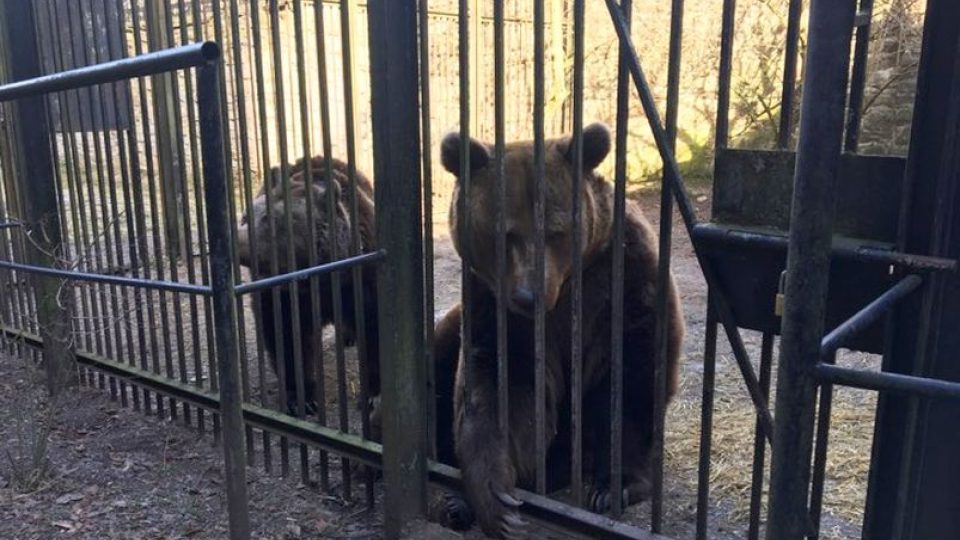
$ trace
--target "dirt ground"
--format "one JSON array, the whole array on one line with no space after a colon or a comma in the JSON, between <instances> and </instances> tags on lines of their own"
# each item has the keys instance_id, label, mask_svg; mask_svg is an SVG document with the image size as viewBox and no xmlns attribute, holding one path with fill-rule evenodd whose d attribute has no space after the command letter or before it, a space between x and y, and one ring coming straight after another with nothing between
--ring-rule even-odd
<instances>
[{"instance_id":1,"label":"dirt ground","mask_svg":"<svg viewBox=\"0 0 960 540\"><path fill-rule=\"evenodd\" d=\"M72 538L133 539L225 538L227 527L220 454L211 437L184 426L183 421L149 416L123 408L105 392L84 387L61 403L47 404L40 374L29 361L6 354L0 357L0 538L21 539ZM673 265L682 297L688 327L681 390L668 411L665 465L665 534L675 538L692 538L694 530L706 287L688 239L676 217ZM362 490L354 486L355 501L342 500L337 480L326 495L312 485L303 485L297 471L286 478L257 466L248 468L251 523L257 539L322 538L378 538L381 525L379 484L375 491L378 503L372 512L362 500ZM748 397L724 337L718 347L715 421L711 478L710 538L744 538L746 531L754 421ZM873 402L870 394L839 390L834 399L834 433L827 470L823 533L824 538L858 537L872 427ZM459 299L460 263L446 234L444 197L435 197L435 317L439 317ZM11 457L30 453L30 441L47 436L48 473L35 481L14 478L14 472L26 466ZM422 522L409 531L408 538L482 538L475 530L464 536ZM635 194L651 221L658 222L660 196L650 193ZM650 516L648 503L630 508L625 519L644 528ZM842 361L864 367L875 365L875 358L849 354ZM759 336L745 333L745 340L753 358L759 356ZM709 216L709 197L703 193L695 197L700 216ZM562 537L544 530L533 533L538 538ZM291 448L291 462L299 460L297 448ZM258 447L255 463L262 463L262 450ZM330 470L336 473L339 461L333 460ZM316 466L311 464L311 478L316 478ZM311 450L311 463L318 461Z\"/></svg>"}]
</instances>

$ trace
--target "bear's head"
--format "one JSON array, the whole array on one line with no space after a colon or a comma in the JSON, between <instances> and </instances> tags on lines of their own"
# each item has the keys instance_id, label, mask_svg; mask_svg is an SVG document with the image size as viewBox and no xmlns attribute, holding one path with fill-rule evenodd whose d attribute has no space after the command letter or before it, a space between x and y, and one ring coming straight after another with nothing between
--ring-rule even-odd
<instances>
[{"instance_id":1,"label":"bear's head","mask_svg":"<svg viewBox=\"0 0 960 540\"><path fill-rule=\"evenodd\" d=\"M574 193L574 155L572 137L546 140L544 144L544 303L547 311L554 307L573 270L572 242L575 234L580 234L584 266L609 243L611 226L610 187L594 170L606 157L611 147L610 132L603 124L592 124L584 129L582 136L583 156L583 183L580 193ZM497 172L492 146L473 139L469 141L470 193L466 196L461 179L461 136L451 132L441 143L441 157L444 167L458 178L450 208L450 229L455 248L476 276L494 291L497 277L496 252L497 228ZM533 316L536 280L535 171L534 144L530 141L506 144L503 160L506 201L504 211L507 258L506 284L508 308L519 315ZM572 215L574 197L580 198L582 222L580 231L574 231ZM463 196L468 215L463 216L459 206Z\"/></svg>"},{"instance_id":2,"label":"bear's head","mask_svg":"<svg viewBox=\"0 0 960 540\"><path fill-rule=\"evenodd\" d=\"M313 185L307 186L307 173L305 165L301 160L291 168L289 185L291 205L286 207L280 168L272 168L260 190L243 216L238 227L237 254L240 264L252 268L255 261L260 273L271 271L271 255L275 245L277 251L278 271L283 273L306 267L309 263L309 232L312 227L318 263L333 261L332 245L335 238L338 252L341 256L350 246L350 228L348 207L342 196L339 182L327 180L324 167L312 166ZM252 253L251 222L255 223L256 245L256 262ZM331 225L328 196L333 198L336 223ZM294 268L289 267L289 256L290 238L293 244ZM288 213L290 217L291 229L287 224ZM308 221L308 203L310 207L310 220ZM269 205L267 194L269 190Z\"/></svg>"}]
</instances>

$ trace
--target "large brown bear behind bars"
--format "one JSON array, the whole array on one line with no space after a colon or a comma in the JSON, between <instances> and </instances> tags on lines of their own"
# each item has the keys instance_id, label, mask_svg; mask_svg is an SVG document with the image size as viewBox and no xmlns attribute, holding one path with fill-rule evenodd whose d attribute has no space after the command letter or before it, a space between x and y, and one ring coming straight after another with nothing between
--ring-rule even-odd
<instances>
[{"instance_id":1,"label":"large brown bear behind bars","mask_svg":"<svg viewBox=\"0 0 960 540\"><path fill-rule=\"evenodd\" d=\"M470 173L469 216L457 215L463 188L460 184L460 135L451 133L442 141L441 156L445 168L458 177L450 210L450 228L455 247L470 268L473 287L471 311L473 339L469 357L460 356L454 393L454 438L467 498L481 528L489 535L511 537L522 530L523 523L516 514L517 501L511 493L515 485L530 489L536 486L534 347L535 228L534 215L534 151L530 141L507 145L504 157L506 204L508 339L509 433L506 439L499 434L497 418L496 233L496 175L491 147L475 140L470 140ZM594 123L583 131L583 186L580 194L573 191L573 146L570 137L545 142L545 392L546 474L548 492L570 484L570 402L571 346L572 198L580 197L582 206L581 244L583 265L582 348L584 476L590 509L601 513L609 507L609 477L613 205L613 187L594 170L608 155L612 143L606 126ZM652 446L658 246L655 233L634 201L626 201L624 262L622 482L626 504L633 504L650 495L649 466ZM676 287L671 276L668 293L667 399L676 391L684 324ZM456 306L438 326L438 343L458 338L460 309ZM471 235L464 235L466 219Z\"/></svg>"},{"instance_id":2,"label":"large brown bear behind bars","mask_svg":"<svg viewBox=\"0 0 960 540\"><path fill-rule=\"evenodd\" d=\"M312 182L308 187L307 162L302 158L289 168L290 207L286 205L280 169L274 167L239 224L237 242L237 255L241 264L257 270L259 278L275 273L284 273L309 267L309 239L313 239L317 265L345 258L351 253L352 227L355 222L359 232L361 253L376 251L375 214L372 182L357 170L355 177L357 204L354 213L351 198L352 186L347 164L337 159L314 156L309 163ZM335 322L333 281L330 273L319 277L319 321L314 320L314 304L309 281L299 281L297 295L299 335L294 335L291 295L287 284L256 293L255 317L275 373L280 376L280 357L282 352L283 381L288 412L292 414L298 409L295 369L294 340L299 340L303 367L304 395L308 412L315 411L318 385L317 358L321 353L320 328ZM360 283L355 283L353 271L341 271L341 292L342 331L347 344L353 344L363 321L367 348L370 397L380 394L376 270L372 265L362 267ZM359 312L355 309L354 287L362 287L364 303ZM276 267L271 259L276 249ZM292 230L288 229L287 219L291 222Z\"/></svg>"}]
</instances>

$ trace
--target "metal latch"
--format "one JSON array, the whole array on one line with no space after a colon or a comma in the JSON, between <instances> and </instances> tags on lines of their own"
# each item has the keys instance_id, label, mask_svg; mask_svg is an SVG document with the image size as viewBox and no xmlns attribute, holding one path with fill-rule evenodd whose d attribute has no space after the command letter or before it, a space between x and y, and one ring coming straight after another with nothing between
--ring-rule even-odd
<instances>
[{"instance_id":1,"label":"metal latch","mask_svg":"<svg viewBox=\"0 0 960 540\"><path fill-rule=\"evenodd\" d=\"M780 273L778 287L778 291L776 295L774 312L777 317L782 317L784 312L785 298L786 270L785 270Z\"/></svg>"}]
</instances>

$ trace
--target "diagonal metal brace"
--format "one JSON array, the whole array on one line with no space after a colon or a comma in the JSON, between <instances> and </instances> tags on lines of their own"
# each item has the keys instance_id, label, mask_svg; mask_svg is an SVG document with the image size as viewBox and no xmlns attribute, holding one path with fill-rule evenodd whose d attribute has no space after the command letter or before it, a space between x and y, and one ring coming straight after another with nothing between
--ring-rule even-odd
<instances>
[{"instance_id":1,"label":"diagonal metal brace","mask_svg":"<svg viewBox=\"0 0 960 540\"><path fill-rule=\"evenodd\" d=\"M664 166L665 177L674 195L688 235L693 239L693 229L698 223L695 210L681 175L649 85L645 77L622 11L615 0L606 1L618 38L626 53L622 58L626 63L638 92L644 112L649 124ZM768 442L772 439L773 421L759 385L757 377L736 324L732 308L719 284L719 280L713 265L694 241L694 251L708 285L712 292L717 316L723 326L752 401L756 410L764 435Z\"/></svg>"}]
</instances>

